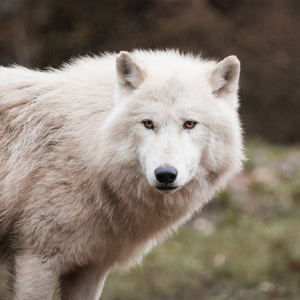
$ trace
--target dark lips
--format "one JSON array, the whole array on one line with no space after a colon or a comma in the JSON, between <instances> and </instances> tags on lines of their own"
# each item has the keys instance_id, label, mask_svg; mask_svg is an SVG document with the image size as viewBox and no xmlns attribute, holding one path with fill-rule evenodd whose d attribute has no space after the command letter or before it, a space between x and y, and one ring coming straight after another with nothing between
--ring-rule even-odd
<instances>
[{"instance_id":1,"label":"dark lips","mask_svg":"<svg viewBox=\"0 0 300 300\"><path fill-rule=\"evenodd\" d=\"M164 191L164 190L168 191L169 190L173 190L177 189L177 187L173 187L163 186L159 186L161 187L156 187L156 189Z\"/></svg>"}]
</instances>

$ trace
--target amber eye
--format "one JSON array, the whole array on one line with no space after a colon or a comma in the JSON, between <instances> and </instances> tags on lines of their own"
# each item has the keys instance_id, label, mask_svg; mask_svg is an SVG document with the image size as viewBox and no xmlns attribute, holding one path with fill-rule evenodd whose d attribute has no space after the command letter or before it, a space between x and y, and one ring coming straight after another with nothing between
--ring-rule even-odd
<instances>
[{"instance_id":1,"label":"amber eye","mask_svg":"<svg viewBox=\"0 0 300 300\"><path fill-rule=\"evenodd\" d=\"M195 127L197 123L198 122L190 121L186 121L184 124L184 128L189 129L191 129Z\"/></svg>"},{"instance_id":2,"label":"amber eye","mask_svg":"<svg viewBox=\"0 0 300 300\"><path fill-rule=\"evenodd\" d=\"M154 128L153 123L151 120L144 120L143 122L144 126L148 129L153 129Z\"/></svg>"}]
</instances>

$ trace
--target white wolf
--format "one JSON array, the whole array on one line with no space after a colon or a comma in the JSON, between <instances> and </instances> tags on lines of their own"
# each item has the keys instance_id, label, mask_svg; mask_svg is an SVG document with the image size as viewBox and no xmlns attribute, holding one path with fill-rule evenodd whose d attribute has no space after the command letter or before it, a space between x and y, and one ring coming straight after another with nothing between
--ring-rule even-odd
<instances>
[{"instance_id":1,"label":"white wolf","mask_svg":"<svg viewBox=\"0 0 300 300\"><path fill-rule=\"evenodd\" d=\"M35 71L20 67L0 68L0 254L10 273L8 281L8 299L21 300L51 300L56 282L60 283L60 297L64 300L96 299L100 297L105 277L114 266L129 266L139 262L152 247L166 238L170 233L187 220L218 192L241 168L243 157L241 130L237 111L238 105L238 86L240 66L238 58L231 56L218 63L169 50L165 51L135 51L131 53L107 54L100 57L78 59L58 70Z\"/></svg>"}]
</instances>

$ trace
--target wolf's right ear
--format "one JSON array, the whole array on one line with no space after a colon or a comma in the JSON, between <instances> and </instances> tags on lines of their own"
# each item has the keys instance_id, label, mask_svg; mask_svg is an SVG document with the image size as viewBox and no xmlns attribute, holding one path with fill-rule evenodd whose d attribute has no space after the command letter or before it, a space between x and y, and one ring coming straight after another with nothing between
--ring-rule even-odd
<instances>
[{"instance_id":1,"label":"wolf's right ear","mask_svg":"<svg viewBox=\"0 0 300 300\"><path fill-rule=\"evenodd\" d=\"M210 78L210 82L213 92L216 97L225 97L228 95L236 94L238 90L238 86L240 71L240 62L236 56L229 56L220 62L216 64L211 72Z\"/></svg>"},{"instance_id":2,"label":"wolf's right ear","mask_svg":"<svg viewBox=\"0 0 300 300\"><path fill-rule=\"evenodd\" d=\"M116 65L118 81L120 85L129 90L133 90L137 88L144 80L146 76L146 75L143 69L135 62L133 57L127 52L123 51L122 51L117 55L116 60Z\"/></svg>"}]
</instances>

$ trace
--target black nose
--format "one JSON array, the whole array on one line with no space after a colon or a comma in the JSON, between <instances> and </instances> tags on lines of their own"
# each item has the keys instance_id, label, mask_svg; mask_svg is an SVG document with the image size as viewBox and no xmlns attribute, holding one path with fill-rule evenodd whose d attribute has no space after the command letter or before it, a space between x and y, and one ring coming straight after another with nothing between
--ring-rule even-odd
<instances>
[{"instance_id":1,"label":"black nose","mask_svg":"<svg viewBox=\"0 0 300 300\"><path fill-rule=\"evenodd\" d=\"M155 175L158 182L166 184L172 183L176 180L177 176L177 171L174 167L170 166L168 167L160 167L155 170Z\"/></svg>"}]
</instances>

